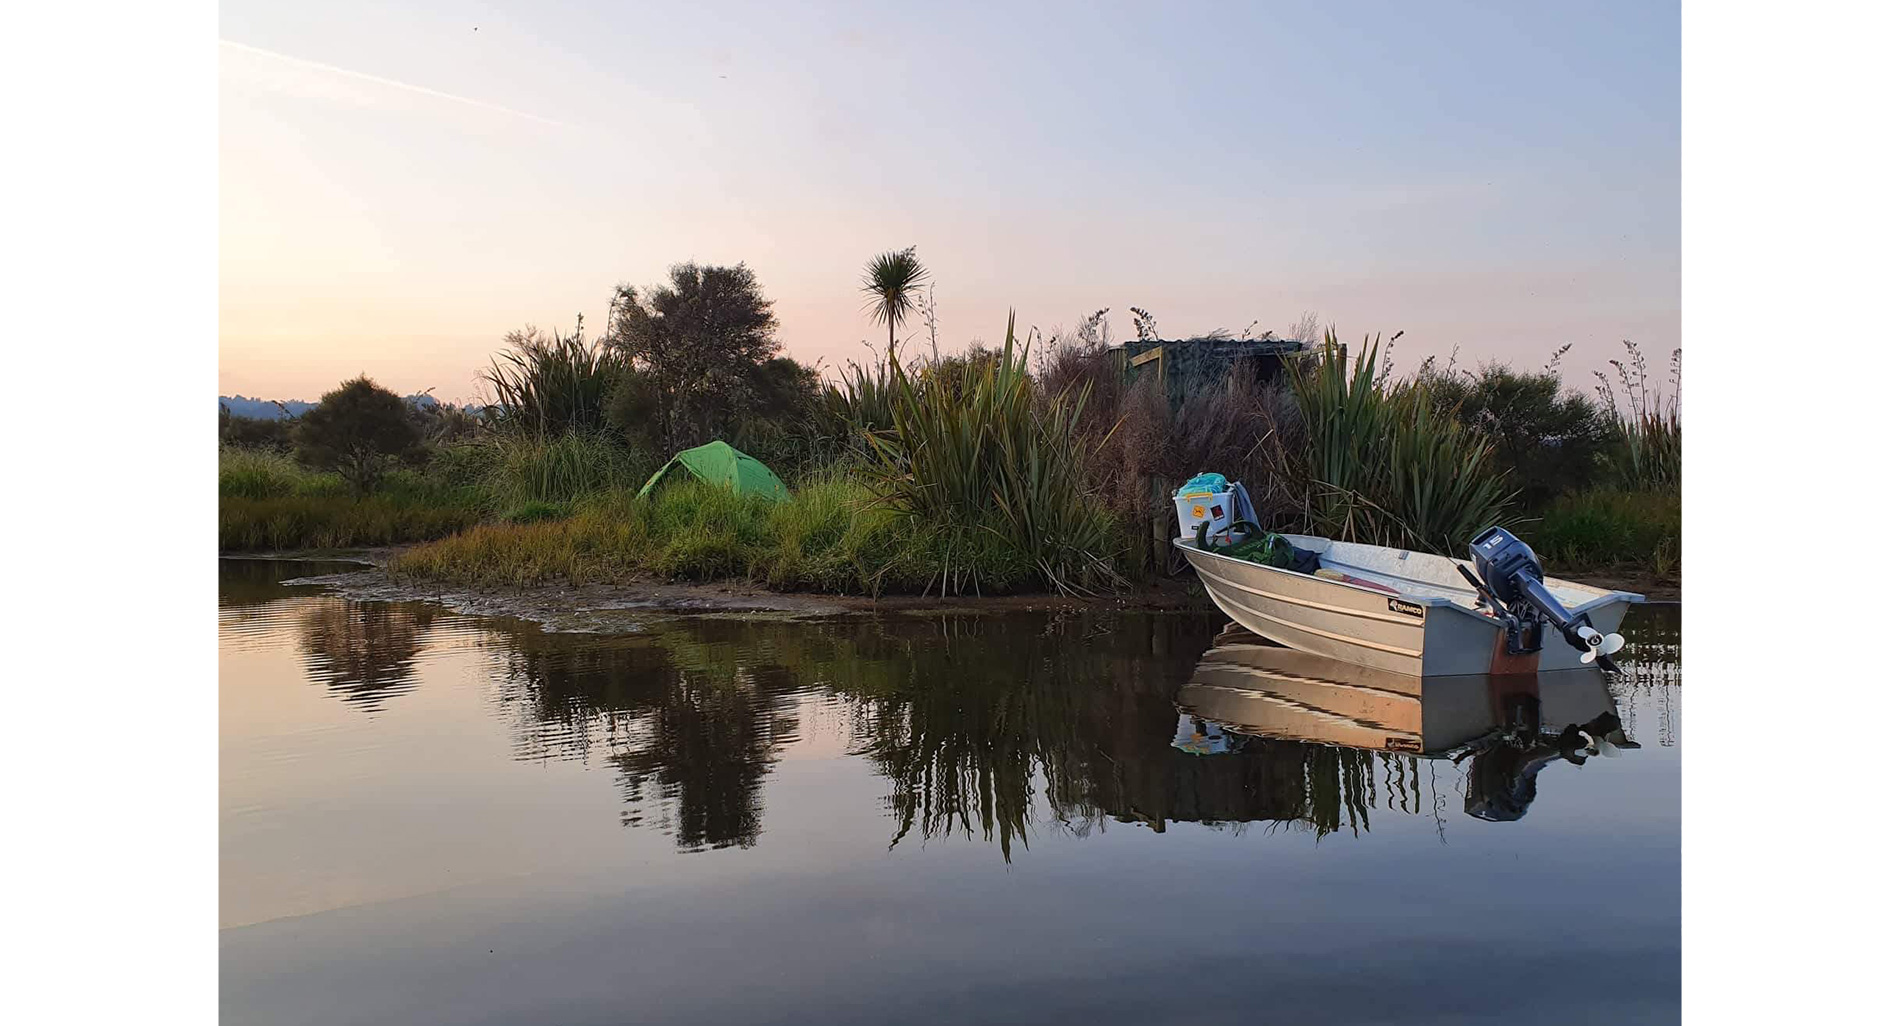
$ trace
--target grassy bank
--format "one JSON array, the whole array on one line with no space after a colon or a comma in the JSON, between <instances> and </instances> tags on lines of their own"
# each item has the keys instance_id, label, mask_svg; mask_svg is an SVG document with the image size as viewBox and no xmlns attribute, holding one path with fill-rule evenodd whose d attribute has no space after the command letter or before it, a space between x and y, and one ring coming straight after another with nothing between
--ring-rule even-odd
<instances>
[{"instance_id":1,"label":"grassy bank","mask_svg":"<svg viewBox=\"0 0 1900 1026\"><path fill-rule=\"evenodd\" d=\"M873 595L889 591L1015 591L1037 586L1037 567L995 532L930 529L886 506L864 485L835 477L806 483L782 504L697 482L678 484L641 501L622 489L587 497L570 515L540 522L485 524L402 553L390 566L399 575L470 586L611 583L646 573L701 581L740 578L778 589Z\"/></svg>"},{"instance_id":2,"label":"grassy bank","mask_svg":"<svg viewBox=\"0 0 1900 1026\"><path fill-rule=\"evenodd\" d=\"M1600 572L1619 569L1636 570L1662 579L1679 575L1681 555L1681 516L1679 495L1673 492L1600 489L1558 497L1524 530L1525 537L1556 572Z\"/></svg>"},{"instance_id":3,"label":"grassy bank","mask_svg":"<svg viewBox=\"0 0 1900 1026\"><path fill-rule=\"evenodd\" d=\"M1557 573L1633 570L1664 579L1680 573L1679 419L1658 413L1639 377L1631 387L1630 414L1562 392L1552 372L1524 375L1494 366L1467 380L1439 370L1393 377L1389 350L1370 342L1355 355L1334 340L1288 366L1288 382L1270 387L1236 370L1225 384L1170 407L1155 381L1130 383L1099 332L1063 348L1035 375L1011 325L1000 349L907 364L894 353L786 406L796 417L694 428L693 441L725 433L785 476L792 498L780 503L698 483L674 484L640 500L635 492L660 464L653 423L681 425L648 407L651 382L580 344L535 348L496 387L510 406L482 418L432 414L422 439L381 455L374 476L312 470L302 428L247 445L229 424L219 462L220 546L225 552L421 544L394 560L394 573L472 587L608 583L649 575L699 581L740 580L775 589L858 594L1105 593L1167 568L1148 535L1156 517L1173 516L1166 489L1202 470L1220 470L1249 483L1265 528L1462 555L1467 539L1496 522L1523 533Z\"/></svg>"},{"instance_id":4,"label":"grassy bank","mask_svg":"<svg viewBox=\"0 0 1900 1026\"><path fill-rule=\"evenodd\" d=\"M442 474L408 469L387 476L370 495L355 495L340 475L303 469L288 456L268 450L228 447L219 450L219 550L246 551L345 548L389 545L445 537L488 518L493 504L479 487L456 484Z\"/></svg>"}]
</instances>

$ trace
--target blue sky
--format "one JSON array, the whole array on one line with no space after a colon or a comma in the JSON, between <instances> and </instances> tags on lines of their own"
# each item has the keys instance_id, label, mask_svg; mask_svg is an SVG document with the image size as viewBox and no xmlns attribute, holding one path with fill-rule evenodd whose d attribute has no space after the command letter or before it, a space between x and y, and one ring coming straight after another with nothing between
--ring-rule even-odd
<instances>
[{"instance_id":1,"label":"blue sky","mask_svg":"<svg viewBox=\"0 0 1900 1026\"><path fill-rule=\"evenodd\" d=\"M1309 309L1350 337L1404 329L1401 363L1458 349L1461 365L1493 357L1536 366L1564 342L1574 384L1634 339L1659 360L1679 343L1680 32L1674 5L1416 4L1130 5L675 4L227 3L221 9L221 390L308 397L360 370L399 390L472 395L472 375L511 327L570 323L578 311L597 324L615 282L653 283L676 261L748 262L777 303L787 352L806 361L864 356L859 267L874 252L914 244L934 275L945 344L998 339L1008 311L1047 330L1108 306L1126 335L1130 304L1154 311L1165 334L1287 325Z\"/></svg>"}]
</instances>

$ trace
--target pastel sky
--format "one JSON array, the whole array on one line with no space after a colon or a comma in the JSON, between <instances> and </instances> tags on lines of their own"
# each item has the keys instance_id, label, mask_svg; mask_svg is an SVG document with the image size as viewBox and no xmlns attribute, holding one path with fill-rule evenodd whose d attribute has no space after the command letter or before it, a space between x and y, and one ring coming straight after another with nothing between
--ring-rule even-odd
<instances>
[{"instance_id":1,"label":"pastel sky","mask_svg":"<svg viewBox=\"0 0 1900 1026\"><path fill-rule=\"evenodd\" d=\"M944 344L1000 340L1008 311L1046 331L1108 306L1120 337L1131 337L1129 305L1153 311L1164 334L1284 327L1310 309L1348 338L1403 329L1400 364L1457 349L1461 366L1496 357L1534 367L1567 342L1566 377L1580 386L1631 338L1662 362L1680 340L1680 31L1676 5L1652 3L798 4L224 0L221 6L220 391L305 399L360 371L399 391L467 398L504 332L524 324L600 327L615 283L655 284L675 261L747 262L775 301L787 353L832 367L881 334L863 315L860 268L873 253L914 244L933 275Z\"/></svg>"}]
</instances>

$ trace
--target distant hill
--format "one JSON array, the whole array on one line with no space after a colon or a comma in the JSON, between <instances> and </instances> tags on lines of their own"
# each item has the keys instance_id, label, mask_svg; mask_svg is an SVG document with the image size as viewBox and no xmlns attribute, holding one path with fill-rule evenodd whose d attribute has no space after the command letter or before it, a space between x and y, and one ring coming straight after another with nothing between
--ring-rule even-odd
<instances>
[{"instance_id":1,"label":"distant hill","mask_svg":"<svg viewBox=\"0 0 1900 1026\"><path fill-rule=\"evenodd\" d=\"M265 420L295 419L314 407L317 403L299 400L285 400L279 401L247 397L241 395L225 396L220 395L219 400L220 406L230 410L231 416ZM410 405L422 408L432 408L440 404L432 395L422 393L403 397ZM479 408L471 405L464 407L472 411Z\"/></svg>"},{"instance_id":2,"label":"distant hill","mask_svg":"<svg viewBox=\"0 0 1900 1026\"><path fill-rule=\"evenodd\" d=\"M220 406L230 410L231 416L267 420L274 420L299 417L317 404L298 400L287 400L280 403L269 400L235 395L219 397Z\"/></svg>"}]
</instances>

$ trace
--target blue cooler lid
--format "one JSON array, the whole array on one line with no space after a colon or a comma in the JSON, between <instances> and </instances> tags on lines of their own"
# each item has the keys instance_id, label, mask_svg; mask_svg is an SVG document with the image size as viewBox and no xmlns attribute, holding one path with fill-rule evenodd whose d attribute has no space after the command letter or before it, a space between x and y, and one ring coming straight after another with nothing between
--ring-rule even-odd
<instances>
[{"instance_id":1,"label":"blue cooler lid","mask_svg":"<svg viewBox=\"0 0 1900 1026\"><path fill-rule=\"evenodd\" d=\"M1176 496L1195 493L1218 493L1227 491L1229 486L1226 478L1221 473L1203 472L1188 481L1175 492Z\"/></svg>"}]
</instances>

